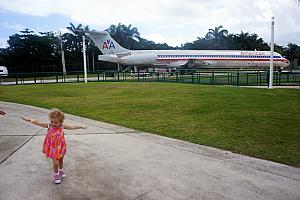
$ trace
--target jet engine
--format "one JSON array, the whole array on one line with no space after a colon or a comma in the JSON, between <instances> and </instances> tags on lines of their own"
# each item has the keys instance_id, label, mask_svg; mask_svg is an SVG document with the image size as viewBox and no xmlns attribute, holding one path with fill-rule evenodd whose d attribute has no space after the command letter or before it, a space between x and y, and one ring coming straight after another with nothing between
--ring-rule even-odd
<instances>
[{"instance_id":1,"label":"jet engine","mask_svg":"<svg viewBox=\"0 0 300 200\"><path fill-rule=\"evenodd\" d=\"M110 55L98 55L98 60L106 61L109 62L118 63L119 61L119 59L116 55L112 54Z\"/></svg>"},{"instance_id":2,"label":"jet engine","mask_svg":"<svg viewBox=\"0 0 300 200\"><path fill-rule=\"evenodd\" d=\"M156 62L157 56L154 54L139 54L135 55L131 55L125 56L119 59L121 64L130 65L148 64L154 64Z\"/></svg>"}]
</instances>

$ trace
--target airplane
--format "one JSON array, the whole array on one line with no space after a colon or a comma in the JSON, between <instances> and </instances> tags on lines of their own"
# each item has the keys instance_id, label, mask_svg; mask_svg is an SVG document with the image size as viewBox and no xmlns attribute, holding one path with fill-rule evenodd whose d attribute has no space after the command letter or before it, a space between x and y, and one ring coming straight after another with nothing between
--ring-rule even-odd
<instances>
[{"instance_id":1,"label":"airplane","mask_svg":"<svg viewBox=\"0 0 300 200\"><path fill-rule=\"evenodd\" d=\"M183 68L185 69L206 68L269 68L270 64L270 51L223 50L130 50L123 47L114 40L107 31L84 31L86 35L90 38L99 49L103 55L98 55L98 60L110 62L129 66L144 66L162 68ZM291 64L288 60L278 53L274 51L273 60L273 64L274 68L283 68Z\"/></svg>"}]
</instances>

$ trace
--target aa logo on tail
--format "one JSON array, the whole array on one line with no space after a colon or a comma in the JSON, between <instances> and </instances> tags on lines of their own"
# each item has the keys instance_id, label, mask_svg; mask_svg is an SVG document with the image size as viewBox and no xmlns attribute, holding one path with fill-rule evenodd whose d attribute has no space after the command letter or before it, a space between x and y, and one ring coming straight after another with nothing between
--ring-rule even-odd
<instances>
[{"instance_id":1,"label":"aa logo on tail","mask_svg":"<svg viewBox=\"0 0 300 200\"><path fill-rule=\"evenodd\" d=\"M108 40L104 42L103 45L102 49L111 49L111 48L115 49L115 46L113 42L111 41L109 40L111 39L106 39Z\"/></svg>"}]
</instances>

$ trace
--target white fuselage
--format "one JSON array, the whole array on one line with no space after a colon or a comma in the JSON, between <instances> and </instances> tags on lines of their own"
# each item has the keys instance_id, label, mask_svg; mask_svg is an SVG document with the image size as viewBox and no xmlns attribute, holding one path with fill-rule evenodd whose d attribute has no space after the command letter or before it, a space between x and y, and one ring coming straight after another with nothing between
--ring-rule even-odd
<instances>
[{"instance_id":1,"label":"white fuselage","mask_svg":"<svg viewBox=\"0 0 300 200\"><path fill-rule=\"evenodd\" d=\"M99 59L122 64L125 65L142 65L166 67L177 67L185 65L189 65L192 67L221 67L228 68L232 67L247 68L252 68L261 67L265 68L270 66L270 51L247 51L225 50L129 50L129 51L116 54L112 60L100 59L109 56L107 55L99 56ZM273 62L275 67L279 67L283 68L289 65L289 61L278 53L274 52Z\"/></svg>"},{"instance_id":2,"label":"white fuselage","mask_svg":"<svg viewBox=\"0 0 300 200\"><path fill-rule=\"evenodd\" d=\"M270 51L249 51L227 50L130 50L125 48L120 45L105 31L91 31L86 33L103 54L98 56L98 59L104 61L112 62L125 65L144 66L169 67L178 67L191 68L204 67L213 68L218 67L222 68L226 67L239 68L252 68L261 67L265 68L270 66ZM282 68L289 65L289 61L283 57L278 53L274 52L273 61L273 66Z\"/></svg>"}]
</instances>

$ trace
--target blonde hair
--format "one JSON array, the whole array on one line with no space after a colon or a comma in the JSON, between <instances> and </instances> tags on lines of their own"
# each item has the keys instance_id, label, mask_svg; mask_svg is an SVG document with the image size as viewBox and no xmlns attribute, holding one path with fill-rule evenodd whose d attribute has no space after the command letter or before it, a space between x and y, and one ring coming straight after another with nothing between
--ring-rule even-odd
<instances>
[{"instance_id":1,"label":"blonde hair","mask_svg":"<svg viewBox=\"0 0 300 200\"><path fill-rule=\"evenodd\" d=\"M65 118L64 113L60 110L56 108L52 108L48 115L50 119L53 118L57 118L61 124L62 124Z\"/></svg>"}]
</instances>

